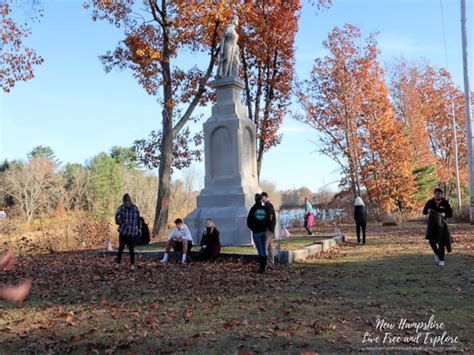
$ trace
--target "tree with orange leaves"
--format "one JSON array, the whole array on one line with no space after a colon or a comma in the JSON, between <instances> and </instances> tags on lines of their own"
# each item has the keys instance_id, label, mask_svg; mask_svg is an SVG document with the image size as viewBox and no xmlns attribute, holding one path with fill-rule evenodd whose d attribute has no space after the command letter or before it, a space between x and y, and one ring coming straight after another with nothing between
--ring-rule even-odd
<instances>
[{"instance_id":1,"label":"tree with orange leaves","mask_svg":"<svg viewBox=\"0 0 474 355\"><path fill-rule=\"evenodd\" d=\"M323 58L316 59L312 71L310 80L305 81L305 89L298 94L306 115L299 118L320 132L321 152L327 154L339 164L344 174L344 181L348 183L354 197L361 194L361 185L365 187L370 200L376 203L385 211L401 210L410 207L414 184L411 173L412 167L412 154L405 134L400 124L395 118L388 96L388 89L384 83L384 73L377 60L377 49L374 35L365 40L365 46L356 45L362 40L360 30L355 26L348 24L341 28L336 27L330 32L328 38L323 44L330 54Z\"/></svg>"},{"instance_id":2,"label":"tree with orange leaves","mask_svg":"<svg viewBox=\"0 0 474 355\"><path fill-rule=\"evenodd\" d=\"M436 167L435 172L438 179L438 183L445 191L448 197L455 191L456 181L455 168L453 112L455 116L458 143L460 182L466 187L468 178L467 171L467 154L465 128L463 94L461 90L455 86L450 74L444 69L436 69L426 63L411 63L402 60L394 66L391 82L391 95L394 100L397 117L408 119L401 119L409 133L419 166L426 166L432 164Z\"/></svg>"},{"instance_id":3,"label":"tree with orange leaves","mask_svg":"<svg viewBox=\"0 0 474 355\"><path fill-rule=\"evenodd\" d=\"M33 71L33 67L42 63L43 59L39 56L30 48L25 46L23 42L32 32L26 25L19 25L12 17L12 5L7 2L0 2L0 16L2 24L2 32L0 44L0 86L4 92L9 92L14 86L16 82L31 80L34 76ZM42 16L42 10L36 7L37 3L33 2L31 9L30 21L34 21L40 16Z\"/></svg>"},{"instance_id":4,"label":"tree with orange leaves","mask_svg":"<svg viewBox=\"0 0 474 355\"><path fill-rule=\"evenodd\" d=\"M278 132L284 117L287 113L291 98L294 77L295 51L294 45L301 9L301 1L274 0L276 1L251 1L248 5L239 9L239 15L242 23L240 40L242 71L245 84L245 101L247 106L249 118L256 124L257 132L257 172L260 177L264 153L281 142L281 136ZM318 9L331 7L331 0L319 0L313 3Z\"/></svg>"},{"instance_id":5,"label":"tree with orange leaves","mask_svg":"<svg viewBox=\"0 0 474 355\"><path fill-rule=\"evenodd\" d=\"M219 36L226 21L232 13L232 8L223 2L211 0L193 1L181 0L167 1L147 0L140 4L132 0L123 1L107 0L92 0L84 6L91 7L93 20L106 20L124 30L124 37L115 50L107 53L101 59L107 72L113 68L130 69L133 75L149 94L157 97L162 109L161 118L162 122L160 131L151 133L158 138L151 145L144 141L136 146L148 149L141 155L146 165L159 164L159 182L157 203L154 221L153 235L162 234L166 231L168 219L168 203L170 196L171 175L176 145L187 145L187 131L182 132L187 122L192 119L195 108L208 102L211 96L206 84L211 76L218 51ZM190 52L201 52L207 54L207 65L203 70L196 66L184 69L175 64L180 57L188 56ZM154 155L158 162L147 161L147 153L156 148L159 153ZM181 156L179 161L189 162L189 156Z\"/></svg>"}]
</instances>

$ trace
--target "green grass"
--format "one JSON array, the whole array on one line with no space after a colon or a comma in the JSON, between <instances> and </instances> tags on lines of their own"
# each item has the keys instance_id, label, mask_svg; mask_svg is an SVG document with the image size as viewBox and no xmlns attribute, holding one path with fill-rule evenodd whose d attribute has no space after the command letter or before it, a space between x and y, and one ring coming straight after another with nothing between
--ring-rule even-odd
<instances>
[{"instance_id":1,"label":"green grass","mask_svg":"<svg viewBox=\"0 0 474 355\"><path fill-rule=\"evenodd\" d=\"M361 343L365 332L383 337L383 332L376 329L377 317L395 324L403 317L412 322L427 321L434 314L436 321L445 323L444 330L450 335L460 337L455 351L473 352L472 328L474 311L473 298L473 227L466 225L450 226L455 240L453 253L447 256L445 268L437 268L423 235L424 225L410 225L401 227L369 227L366 246L356 245L353 233L347 228L348 242L330 252L302 263L290 266L278 266L276 271L260 275L255 273L256 263L222 261L215 263L181 265L173 261L164 267L154 259L140 258L139 269L132 275L127 269L128 257L120 273L113 272L114 259L85 253L58 253L19 259L16 269L0 272L0 282L13 283L24 277L33 277L34 284L30 299L24 304L0 303L0 353L17 353L21 351L33 353L82 353L105 352L128 353L179 352L215 354L245 352L259 353L274 352L296 353L307 352L358 352L370 345ZM443 352L442 348L411 343L401 345L411 348L422 346L425 352ZM394 329L396 334L413 335L414 331L401 332ZM380 342L371 346L384 346Z\"/></svg>"},{"instance_id":2,"label":"green grass","mask_svg":"<svg viewBox=\"0 0 474 355\"><path fill-rule=\"evenodd\" d=\"M321 238L315 237L304 236L306 237L291 237L286 239L275 241L274 242L275 245L280 245L281 249L286 250L291 250L300 249L304 247L312 244ZM225 246L221 248L223 252L242 253L255 254L257 253L255 247L251 246ZM164 250L166 245L166 241L161 241L155 242L142 246L137 246L135 250L143 250L141 251L150 250ZM194 246L192 250L198 250L199 246Z\"/></svg>"}]
</instances>

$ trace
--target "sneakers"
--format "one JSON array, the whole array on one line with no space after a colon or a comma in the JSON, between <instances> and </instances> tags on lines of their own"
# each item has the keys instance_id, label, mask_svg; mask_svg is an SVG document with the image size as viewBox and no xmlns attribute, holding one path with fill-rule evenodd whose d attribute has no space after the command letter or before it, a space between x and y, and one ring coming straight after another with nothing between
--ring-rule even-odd
<instances>
[{"instance_id":1,"label":"sneakers","mask_svg":"<svg viewBox=\"0 0 474 355\"><path fill-rule=\"evenodd\" d=\"M445 262L443 261L439 261L438 264L438 266L443 267L445 266Z\"/></svg>"},{"instance_id":2,"label":"sneakers","mask_svg":"<svg viewBox=\"0 0 474 355\"><path fill-rule=\"evenodd\" d=\"M169 261L167 259L163 259L161 260L160 261L161 264L165 264Z\"/></svg>"},{"instance_id":3,"label":"sneakers","mask_svg":"<svg viewBox=\"0 0 474 355\"><path fill-rule=\"evenodd\" d=\"M115 268L115 270L119 270L120 266L120 264L116 263Z\"/></svg>"},{"instance_id":4,"label":"sneakers","mask_svg":"<svg viewBox=\"0 0 474 355\"><path fill-rule=\"evenodd\" d=\"M434 255L434 259L436 264L438 264L440 261L439 257L437 256L439 255Z\"/></svg>"},{"instance_id":5,"label":"sneakers","mask_svg":"<svg viewBox=\"0 0 474 355\"><path fill-rule=\"evenodd\" d=\"M136 270L135 269L134 265L131 265L130 270L132 271Z\"/></svg>"}]
</instances>

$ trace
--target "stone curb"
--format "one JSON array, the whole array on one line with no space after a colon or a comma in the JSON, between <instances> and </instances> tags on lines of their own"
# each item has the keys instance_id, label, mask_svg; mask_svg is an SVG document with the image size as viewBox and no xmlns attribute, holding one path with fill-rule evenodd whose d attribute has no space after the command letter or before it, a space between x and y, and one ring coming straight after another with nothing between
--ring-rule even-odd
<instances>
[{"instance_id":1,"label":"stone curb","mask_svg":"<svg viewBox=\"0 0 474 355\"><path fill-rule=\"evenodd\" d=\"M290 264L303 261L309 257L328 250L342 243L346 240L344 235L339 236L335 236L315 241L314 243L301 249L293 250L279 250L275 260L280 264ZM258 254L221 252L219 256L220 258L229 259L241 259L249 261L258 260ZM164 251L150 250L151 251L145 250L141 251L136 251L134 255L138 256L160 258L164 256ZM98 250L91 252L94 254L100 256L113 256L117 254L116 250L111 251L105 250ZM176 259L180 258L181 254L180 252L170 252L170 259ZM199 253L192 250L189 254L191 258ZM128 249L123 252L128 254Z\"/></svg>"}]
</instances>

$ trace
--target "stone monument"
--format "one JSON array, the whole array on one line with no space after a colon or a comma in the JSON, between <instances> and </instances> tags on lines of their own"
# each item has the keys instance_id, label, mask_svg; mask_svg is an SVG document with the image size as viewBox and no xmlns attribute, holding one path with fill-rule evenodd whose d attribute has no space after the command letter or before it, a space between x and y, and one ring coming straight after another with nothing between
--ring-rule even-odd
<instances>
[{"instance_id":1,"label":"stone monument","mask_svg":"<svg viewBox=\"0 0 474 355\"><path fill-rule=\"evenodd\" d=\"M246 224L247 216L251 206L255 203L254 198L255 193L261 192L258 182L256 159L256 125L248 118L247 109L241 102L241 92L244 87L244 83L238 76L240 61L239 57L238 36L235 29L239 19L233 15L223 32L218 59L219 63L215 80L211 82L211 86L216 89L217 97L216 103L212 108L212 116L204 123L205 161L205 187L197 198L197 208L185 218L185 222L192 234L194 245L200 242L207 218L212 218L220 232L220 240L223 245L252 245L252 235Z\"/></svg>"}]
</instances>

